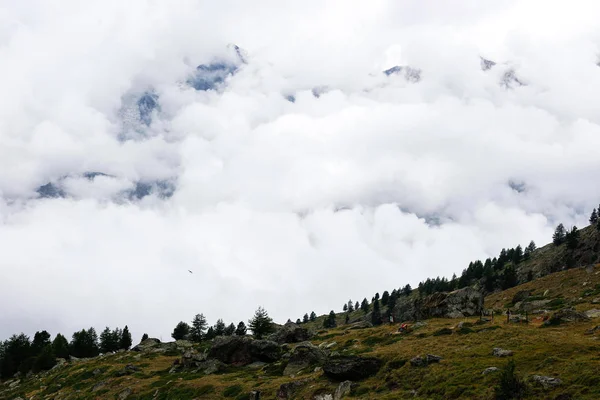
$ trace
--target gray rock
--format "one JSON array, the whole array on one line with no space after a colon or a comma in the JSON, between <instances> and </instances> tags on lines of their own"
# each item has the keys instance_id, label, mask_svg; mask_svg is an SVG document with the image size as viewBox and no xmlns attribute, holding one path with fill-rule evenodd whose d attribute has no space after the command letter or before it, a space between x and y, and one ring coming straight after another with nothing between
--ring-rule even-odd
<instances>
[{"instance_id":1,"label":"gray rock","mask_svg":"<svg viewBox=\"0 0 600 400\"><path fill-rule=\"evenodd\" d=\"M159 339L153 338L149 338L140 343L132 348L132 351L143 351L145 352L157 347L161 345L161 341Z\"/></svg>"},{"instance_id":2,"label":"gray rock","mask_svg":"<svg viewBox=\"0 0 600 400\"><path fill-rule=\"evenodd\" d=\"M479 315L483 307L483 295L478 291L470 287L461 289L447 293L436 293L423 298L417 297L401 297L397 301L393 311L394 320L398 321L417 320L436 317L449 318L461 318L467 316Z\"/></svg>"},{"instance_id":3,"label":"gray rock","mask_svg":"<svg viewBox=\"0 0 600 400\"><path fill-rule=\"evenodd\" d=\"M549 389L553 388L562 384L561 380L557 378L546 376L545 376L536 375L532 376L532 381L537 383L541 385L545 389Z\"/></svg>"},{"instance_id":4,"label":"gray rock","mask_svg":"<svg viewBox=\"0 0 600 400\"><path fill-rule=\"evenodd\" d=\"M591 320L586 314L579 312L572 308L564 308L552 314L548 320L543 323L544 326L558 325L562 323L575 322L585 322Z\"/></svg>"},{"instance_id":5,"label":"gray rock","mask_svg":"<svg viewBox=\"0 0 600 400\"><path fill-rule=\"evenodd\" d=\"M303 386L307 384L308 380L303 380L299 381L296 381L283 384L278 389L276 397L278 399L288 399L293 398L294 394Z\"/></svg>"},{"instance_id":6,"label":"gray rock","mask_svg":"<svg viewBox=\"0 0 600 400\"><path fill-rule=\"evenodd\" d=\"M127 364L122 370L116 372L116 376L122 377L120 376L130 375L140 370L139 367L137 367L131 364Z\"/></svg>"},{"instance_id":7,"label":"gray rock","mask_svg":"<svg viewBox=\"0 0 600 400\"><path fill-rule=\"evenodd\" d=\"M9 389L13 389L18 387L20 383L20 380L18 379L14 381L12 381L12 382L8 384Z\"/></svg>"},{"instance_id":8,"label":"gray rock","mask_svg":"<svg viewBox=\"0 0 600 400\"><path fill-rule=\"evenodd\" d=\"M323 369L325 373L329 378L340 381L350 380L355 381L364 379L376 374L382 366L382 362L380 359L371 357L347 356L343 356L341 357L331 358L324 363Z\"/></svg>"},{"instance_id":9,"label":"gray rock","mask_svg":"<svg viewBox=\"0 0 600 400\"><path fill-rule=\"evenodd\" d=\"M592 309L591 310L587 310L584 314L589 318L596 318L600 317L600 309Z\"/></svg>"},{"instance_id":10,"label":"gray rock","mask_svg":"<svg viewBox=\"0 0 600 400\"><path fill-rule=\"evenodd\" d=\"M600 298L594 298L591 302L591 304L600 304Z\"/></svg>"},{"instance_id":11,"label":"gray rock","mask_svg":"<svg viewBox=\"0 0 600 400\"><path fill-rule=\"evenodd\" d=\"M260 400L261 391L251 391L249 395L249 400Z\"/></svg>"},{"instance_id":12,"label":"gray rock","mask_svg":"<svg viewBox=\"0 0 600 400\"><path fill-rule=\"evenodd\" d=\"M438 363L442 360L442 357L440 356L429 354L427 354L426 359L427 364Z\"/></svg>"},{"instance_id":13,"label":"gray rock","mask_svg":"<svg viewBox=\"0 0 600 400\"><path fill-rule=\"evenodd\" d=\"M519 302L521 302L525 300L532 295L530 290L522 290L520 291L519 291L514 295L512 299L512 303L515 304Z\"/></svg>"},{"instance_id":14,"label":"gray rock","mask_svg":"<svg viewBox=\"0 0 600 400\"><path fill-rule=\"evenodd\" d=\"M101 374L101 370L97 368L91 373L95 376L97 376Z\"/></svg>"},{"instance_id":15,"label":"gray rock","mask_svg":"<svg viewBox=\"0 0 600 400\"><path fill-rule=\"evenodd\" d=\"M587 332L584 332L588 335L592 335L596 333L596 332L600 332L600 325L599 325L585 331Z\"/></svg>"},{"instance_id":16,"label":"gray rock","mask_svg":"<svg viewBox=\"0 0 600 400\"><path fill-rule=\"evenodd\" d=\"M492 354L497 357L506 357L511 356L515 353L511 350L507 350L500 348L494 348Z\"/></svg>"},{"instance_id":17,"label":"gray rock","mask_svg":"<svg viewBox=\"0 0 600 400\"><path fill-rule=\"evenodd\" d=\"M91 390L92 392L96 392L105 388L107 385L105 381L101 381L93 386Z\"/></svg>"},{"instance_id":18,"label":"gray rock","mask_svg":"<svg viewBox=\"0 0 600 400\"><path fill-rule=\"evenodd\" d=\"M209 360L202 362L197 365L199 370L200 370L205 374L210 375L208 374L213 374L217 372L219 372L225 369L226 365L219 361L212 359L214 360Z\"/></svg>"},{"instance_id":19,"label":"gray rock","mask_svg":"<svg viewBox=\"0 0 600 400\"><path fill-rule=\"evenodd\" d=\"M349 394L350 394L352 386L352 382L348 380L340 383L336 389L336 390L333 396L333 400L340 400L345 396Z\"/></svg>"},{"instance_id":20,"label":"gray rock","mask_svg":"<svg viewBox=\"0 0 600 400\"><path fill-rule=\"evenodd\" d=\"M128 398L132 393L133 392L132 389L128 388L118 394L118 399L120 400L124 400Z\"/></svg>"},{"instance_id":21,"label":"gray rock","mask_svg":"<svg viewBox=\"0 0 600 400\"><path fill-rule=\"evenodd\" d=\"M410 360L410 364L414 367L423 367L427 365L426 360L420 356L416 356Z\"/></svg>"},{"instance_id":22,"label":"gray rock","mask_svg":"<svg viewBox=\"0 0 600 400\"><path fill-rule=\"evenodd\" d=\"M372 328L373 327L372 323L371 323L367 321L358 321L360 322L351 323L353 324L349 325L348 329L353 330L361 329Z\"/></svg>"},{"instance_id":23,"label":"gray rock","mask_svg":"<svg viewBox=\"0 0 600 400\"><path fill-rule=\"evenodd\" d=\"M281 358L281 348L277 343L266 340L255 340L248 337L236 336L228 336L214 338L213 345L208 354L208 358L213 358L225 363L241 366L250 364L255 361L272 362Z\"/></svg>"},{"instance_id":24,"label":"gray rock","mask_svg":"<svg viewBox=\"0 0 600 400\"><path fill-rule=\"evenodd\" d=\"M292 322L289 322L284 325L275 333L268 338L268 339L281 344L288 343L296 343L305 341L309 340L312 336L311 332L307 329L296 324Z\"/></svg>"},{"instance_id":25,"label":"gray rock","mask_svg":"<svg viewBox=\"0 0 600 400\"><path fill-rule=\"evenodd\" d=\"M325 361L327 357L326 353L321 349L309 342L304 342L297 345L292 351L286 367L284 371L284 375L292 375L297 373L301 370L308 367L322 365Z\"/></svg>"},{"instance_id":26,"label":"gray rock","mask_svg":"<svg viewBox=\"0 0 600 400\"><path fill-rule=\"evenodd\" d=\"M260 370L261 369L266 365L268 365L264 362L258 361L252 363L247 366L248 369L256 370Z\"/></svg>"},{"instance_id":27,"label":"gray rock","mask_svg":"<svg viewBox=\"0 0 600 400\"><path fill-rule=\"evenodd\" d=\"M333 400L333 395L331 394L318 394L313 397L314 400Z\"/></svg>"},{"instance_id":28,"label":"gray rock","mask_svg":"<svg viewBox=\"0 0 600 400\"><path fill-rule=\"evenodd\" d=\"M499 368L495 367L488 367L481 373L484 375L490 374L491 373L498 372L499 370Z\"/></svg>"}]
</instances>

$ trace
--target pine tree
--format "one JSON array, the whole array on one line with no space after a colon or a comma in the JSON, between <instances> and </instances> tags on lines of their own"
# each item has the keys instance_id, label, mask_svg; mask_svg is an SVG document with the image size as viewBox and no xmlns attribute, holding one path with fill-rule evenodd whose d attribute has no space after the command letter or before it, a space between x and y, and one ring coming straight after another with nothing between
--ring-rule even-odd
<instances>
[{"instance_id":1,"label":"pine tree","mask_svg":"<svg viewBox=\"0 0 600 400\"><path fill-rule=\"evenodd\" d=\"M59 333L56 336L52 343L53 351L56 357L58 358L69 359L69 345L66 337Z\"/></svg>"},{"instance_id":2,"label":"pine tree","mask_svg":"<svg viewBox=\"0 0 600 400\"><path fill-rule=\"evenodd\" d=\"M187 338L189 334L190 330L190 326L186 323L182 321L180 321L176 326L173 331L171 335L174 340L183 340Z\"/></svg>"},{"instance_id":3,"label":"pine tree","mask_svg":"<svg viewBox=\"0 0 600 400\"><path fill-rule=\"evenodd\" d=\"M127 350L131 347L132 343L132 338L127 325L123 328L123 329L120 336L119 347L119 349L126 350Z\"/></svg>"},{"instance_id":4,"label":"pine tree","mask_svg":"<svg viewBox=\"0 0 600 400\"><path fill-rule=\"evenodd\" d=\"M303 316L303 323L308 323L309 321L309 317L307 313Z\"/></svg>"},{"instance_id":5,"label":"pine tree","mask_svg":"<svg viewBox=\"0 0 600 400\"><path fill-rule=\"evenodd\" d=\"M242 321L240 321L237 326L235 333L238 336L245 336L247 333L247 329L245 323Z\"/></svg>"},{"instance_id":6,"label":"pine tree","mask_svg":"<svg viewBox=\"0 0 600 400\"><path fill-rule=\"evenodd\" d=\"M533 239L525 249L524 252L524 257L525 259L529 259L531 255L536 249L536 245Z\"/></svg>"},{"instance_id":7,"label":"pine tree","mask_svg":"<svg viewBox=\"0 0 600 400\"><path fill-rule=\"evenodd\" d=\"M300 318L298 318L295 323L297 324L295 325L299 325L302 324L302 320L301 322Z\"/></svg>"},{"instance_id":8,"label":"pine tree","mask_svg":"<svg viewBox=\"0 0 600 400\"><path fill-rule=\"evenodd\" d=\"M200 314L195 314L190 331L190 340L197 343L202 341L204 335L207 328L207 323L206 319L202 313Z\"/></svg>"},{"instance_id":9,"label":"pine tree","mask_svg":"<svg viewBox=\"0 0 600 400\"><path fill-rule=\"evenodd\" d=\"M231 336L235 333L236 329L236 326L232 323L226 327L224 332L225 336Z\"/></svg>"},{"instance_id":10,"label":"pine tree","mask_svg":"<svg viewBox=\"0 0 600 400\"><path fill-rule=\"evenodd\" d=\"M360 308L365 314L369 312L370 306L369 308L369 304L366 298L364 298L360 306Z\"/></svg>"},{"instance_id":11,"label":"pine tree","mask_svg":"<svg viewBox=\"0 0 600 400\"><path fill-rule=\"evenodd\" d=\"M380 297L379 293L377 292L374 297L375 302L376 301L379 301Z\"/></svg>"},{"instance_id":12,"label":"pine tree","mask_svg":"<svg viewBox=\"0 0 600 400\"><path fill-rule=\"evenodd\" d=\"M567 248L573 250L577 248L579 243L579 232L577 227L573 226L571 230L567 233L566 238Z\"/></svg>"},{"instance_id":13,"label":"pine tree","mask_svg":"<svg viewBox=\"0 0 600 400\"><path fill-rule=\"evenodd\" d=\"M216 336L214 330L214 329L212 326L208 328L204 338L206 340L210 340L215 338Z\"/></svg>"},{"instance_id":14,"label":"pine tree","mask_svg":"<svg viewBox=\"0 0 600 400\"><path fill-rule=\"evenodd\" d=\"M566 233L565 230L564 226L561 222L556 228L552 238L553 239L553 243L556 247L557 246L561 245L565 240Z\"/></svg>"},{"instance_id":15,"label":"pine tree","mask_svg":"<svg viewBox=\"0 0 600 400\"><path fill-rule=\"evenodd\" d=\"M84 329L80 331L73 333L72 340L70 344L70 349L69 353L75 357L80 358L88 358L97 356L99 354L98 337L95 329L92 327L87 330Z\"/></svg>"},{"instance_id":16,"label":"pine tree","mask_svg":"<svg viewBox=\"0 0 600 400\"><path fill-rule=\"evenodd\" d=\"M513 266L509 265L504 270L503 275L503 279L502 283L503 289L508 289L517 285L518 284L518 280L515 268Z\"/></svg>"},{"instance_id":17,"label":"pine tree","mask_svg":"<svg viewBox=\"0 0 600 400\"><path fill-rule=\"evenodd\" d=\"M313 310L310 315L310 321L313 322L315 321L317 317L315 312Z\"/></svg>"},{"instance_id":18,"label":"pine tree","mask_svg":"<svg viewBox=\"0 0 600 400\"><path fill-rule=\"evenodd\" d=\"M591 225L592 225L598 222L599 216L598 218L598 213L596 209L597 208L594 208L591 214L589 221Z\"/></svg>"},{"instance_id":19,"label":"pine tree","mask_svg":"<svg viewBox=\"0 0 600 400\"><path fill-rule=\"evenodd\" d=\"M214 326L214 332L216 336L223 336L225 332L225 325L222 319L218 319L216 322L216 324Z\"/></svg>"},{"instance_id":20,"label":"pine tree","mask_svg":"<svg viewBox=\"0 0 600 400\"><path fill-rule=\"evenodd\" d=\"M149 337L147 333L145 333L142 335L141 342L142 342L148 339Z\"/></svg>"},{"instance_id":21,"label":"pine tree","mask_svg":"<svg viewBox=\"0 0 600 400\"><path fill-rule=\"evenodd\" d=\"M36 356L36 355L40 354L43 349L47 346L51 344L50 340L50 335L46 330L39 332L39 331L35 333L31 346L32 355Z\"/></svg>"},{"instance_id":22,"label":"pine tree","mask_svg":"<svg viewBox=\"0 0 600 400\"><path fill-rule=\"evenodd\" d=\"M329 314L325 319L323 322L323 327L326 328L334 328L337 326L336 319L336 315L334 311L332 309Z\"/></svg>"},{"instance_id":23,"label":"pine tree","mask_svg":"<svg viewBox=\"0 0 600 400\"><path fill-rule=\"evenodd\" d=\"M344 312L348 311L348 307L346 303L345 302L343 306L343 310Z\"/></svg>"},{"instance_id":24,"label":"pine tree","mask_svg":"<svg viewBox=\"0 0 600 400\"><path fill-rule=\"evenodd\" d=\"M354 306L355 311L358 311L360 309L360 305L358 301L355 303L355 308Z\"/></svg>"},{"instance_id":25,"label":"pine tree","mask_svg":"<svg viewBox=\"0 0 600 400\"><path fill-rule=\"evenodd\" d=\"M263 308L259 306L255 313L253 318L249 320L249 327L253 333L256 339L260 339L264 336L274 331L273 322L271 318L269 317L267 311Z\"/></svg>"},{"instance_id":26,"label":"pine tree","mask_svg":"<svg viewBox=\"0 0 600 400\"><path fill-rule=\"evenodd\" d=\"M381 302L383 306L385 306L387 305L389 300L389 296L390 296L388 291L384 291L381 298Z\"/></svg>"},{"instance_id":27,"label":"pine tree","mask_svg":"<svg viewBox=\"0 0 600 400\"><path fill-rule=\"evenodd\" d=\"M117 350L120 338L117 336L118 332L111 330L108 326L100 333L100 341L99 348L101 353L109 353Z\"/></svg>"},{"instance_id":28,"label":"pine tree","mask_svg":"<svg viewBox=\"0 0 600 400\"><path fill-rule=\"evenodd\" d=\"M354 302L353 304L352 300L349 300L347 304L347 308L348 312L353 312L354 310Z\"/></svg>"},{"instance_id":29,"label":"pine tree","mask_svg":"<svg viewBox=\"0 0 600 400\"><path fill-rule=\"evenodd\" d=\"M371 315L371 321L374 326L380 325L382 322L379 301L376 300L373 304L373 311Z\"/></svg>"},{"instance_id":30,"label":"pine tree","mask_svg":"<svg viewBox=\"0 0 600 400\"><path fill-rule=\"evenodd\" d=\"M513 264L517 265L518 264L522 261L523 255L523 251L521 245L518 245L514 250L513 256L512 258Z\"/></svg>"},{"instance_id":31,"label":"pine tree","mask_svg":"<svg viewBox=\"0 0 600 400\"><path fill-rule=\"evenodd\" d=\"M4 343L3 350L3 359L1 364L0 377L7 379L12 377L17 371L21 371L26 368L22 368L26 361L31 358L31 343L29 337L22 333L18 335L13 335Z\"/></svg>"},{"instance_id":32,"label":"pine tree","mask_svg":"<svg viewBox=\"0 0 600 400\"><path fill-rule=\"evenodd\" d=\"M394 290L390 295L387 305L389 311L393 310L397 301L398 295L396 290Z\"/></svg>"},{"instance_id":33,"label":"pine tree","mask_svg":"<svg viewBox=\"0 0 600 400\"><path fill-rule=\"evenodd\" d=\"M54 353L53 348L50 344L49 339L46 345L44 345L39 353L34 360L33 365L32 372L36 373L40 371L45 371L49 370L56 365L56 358Z\"/></svg>"},{"instance_id":34,"label":"pine tree","mask_svg":"<svg viewBox=\"0 0 600 400\"><path fill-rule=\"evenodd\" d=\"M402 290L402 294L405 296L410 296L411 292L412 294L412 289L410 284L406 284Z\"/></svg>"}]
</instances>

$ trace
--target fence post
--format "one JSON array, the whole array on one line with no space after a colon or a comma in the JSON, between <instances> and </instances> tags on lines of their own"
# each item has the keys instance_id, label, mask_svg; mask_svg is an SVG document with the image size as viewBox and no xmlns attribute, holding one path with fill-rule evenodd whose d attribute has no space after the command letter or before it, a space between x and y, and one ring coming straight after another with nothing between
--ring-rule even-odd
<instances>
[{"instance_id":1,"label":"fence post","mask_svg":"<svg viewBox=\"0 0 600 400\"><path fill-rule=\"evenodd\" d=\"M510 323L510 309L508 309L507 312L507 324Z\"/></svg>"}]
</instances>

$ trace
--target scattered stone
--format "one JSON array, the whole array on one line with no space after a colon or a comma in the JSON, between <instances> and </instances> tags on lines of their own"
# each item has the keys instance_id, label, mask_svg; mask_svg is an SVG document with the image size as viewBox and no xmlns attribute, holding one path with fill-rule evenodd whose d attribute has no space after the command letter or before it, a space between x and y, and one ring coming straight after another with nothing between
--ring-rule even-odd
<instances>
[{"instance_id":1,"label":"scattered stone","mask_svg":"<svg viewBox=\"0 0 600 400\"><path fill-rule=\"evenodd\" d=\"M600 317L600 309L590 309L592 310L585 311L584 315L585 314L588 318L596 318Z\"/></svg>"},{"instance_id":2,"label":"scattered stone","mask_svg":"<svg viewBox=\"0 0 600 400\"><path fill-rule=\"evenodd\" d=\"M260 396L261 392L259 391L251 391L249 395L249 400L260 400Z\"/></svg>"},{"instance_id":3,"label":"scattered stone","mask_svg":"<svg viewBox=\"0 0 600 400\"><path fill-rule=\"evenodd\" d=\"M333 400L340 400L351 392L352 382L348 380L340 383L335 392L333 396Z\"/></svg>"},{"instance_id":4,"label":"scattered stone","mask_svg":"<svg viewBox=\"0 0 600 400\"><path fill-rule=\"evenodd\" d=\"M533 381L541 385L545 389L550 389L554 387L558 386L562 384L561 380L557 378L546 376L535 375L531 377Z\"/></svg>"},{"instance_id":5,"label":"scattered stone","mask_svg":"<svg viewBox=\"0 0 600 400\"><path fill-rule=\"evenodd\" d=\"M128 398L132 393L132 389L128 388L118 394L118 399L120 400L124 400Z\"/></svg>"},{"instance_id":6,"label":"scattered stone","mask_svg":"<svg viewBox=\"0 0 600 400\"><path fill-rule=\"evenodd\" d=\"M286 383L281 385L277 392L277 399L289 399L293 397L294 393L297 391L309 381L303 380L297 381Z\"/></svg>"},{"instance_id":7,"label":"scattered stone","mask_svg":"<svg viewBox=\"0 0 600 400\"><path fill-rule=\"evenodd\" d=\"M438 363L442 360L442 357L440 356L429 354L427 354L426 359L427 364Z\"/></svg>"},{"instance_id":8,"label":"scattered stone","mask_svg":"<svg viewBox=\"0 0 600 400\"><path fill-rule=\"evenodd\" d=\"M131 364L127 364L122 370L116 372L116 376L121 377L121 376L130 375L140 370L139 367L137 367Z\"/></svg>"},{"instance_id":9,"label":"scattered stone","mask_svg":"<svg viewBox=\"0 0 600 400\"><path fill-rule=\"evenodd\" d=\"M226 367L226 365L218 360L211 359L200 363L199 362L197 366L199 370L208 375L213 374L217 372L223 371Z\"/></svg>"},{"instance_id":10,"label":"scattered stone","mask_svg":"<svg viewBox=\"0 0 600 400\"><path fill-rule=\"evenodd\" d=\"M490 374L491 373L498 372L499 370L499 368L497 367L488 367L481 373L484 375Z\"/></svg>"},{"instance_id":11,"label":"scattered stone","mask_svg":"<svg viewBox=\"0 0 600 400\"><path fill-rule=\"evenodd\" d=\"M420 356L416 356L410 360L410 364L414 367L423 367L427 365L426 362L426 360Z\"/></svg>"},{"instance_id":12,"label":"scattered stone","mask_svg":"<svg viewBox=\"0 0 600 400\"><path fill-rule=\"evenodd\" d=\"M312 372L319 373L317 372L321 372L323 371L322 367L315 367L314 371Z\"/></svg>"},{"instance_id":13,"label":"scattered stone","mask_svg":"<svg viewBox=\"0 0 600 400\"><path fill-rule=\"evenodd\" d=\"M323 369L327 376L335 380L341 381L350 380L354 381L361 380L376 374L382 366L382 361L379 359L370 357L348 356L343 356L341 357L331 358L324 364Z\"/></svg>"},{"instance_id":14,"label":"scattered stone","mask_svg":"<svg viewBox=\"0 0 600 400\"><path fill-rule=\"evenodd\" d=\"M100 369L96 368L92 373L95 377L96 376L100 375L102 371Z\"/></svg>"},{"instance_id":15,"label":"scattered stone","mask_svg":"<svg viewBox=\"0 0 600 400\"><path fill-rule=\"evenodd\" d=\"M310 339L312 335L307 329L296 324L292 322L289 322L284 325L275 333L269 337L269 339L280 344L289 343L295 343L302 342L306 341Z\"/></svg>"},{"instance_id":16,"label":"scattered stone","mask_svg":"<svg viewBox=\"0 0 600 400\"><path fill-rule=\"evenodd\" d=\"M370 322L366 321L361 321L353 323L347 328L351 330L361 329L372 328L373 326Z\"/></svg>"},{"instance_id":17,"label":"scattered stone","mask_svg":"<svg viewBox=\"0 0 600 400\"><path fill-rule=\"evenodd\" d=\"M493 351L493 355L497 357L506 357L511 356L515 353L511 350L507 350L499 348L494 348Z\"/></svg>"},{"instance_id":18,"label":"scattered stone","mask_svg":"<svg viewBox=\"0 0 600 400\"><path fill-rule=\"evenodd\" d=\"M13 389L19 386L20 382L20 380L18 379L14 381L13 381L9 384L8 385L9 389Z\"/></svg>"},{"instance_id":19,"label":"scattered stone","mask_svg":"<svg viewBox=\"0 0 600 400\"><path fill-rule=\"evenodd\" d=\"M329 394L318 394L313 397L314 400L333 400L333 395Z\"/></svg>"},{"instance_id":20,"label":"scattered stone","mask_svg":"<svg viewBox=\"0 0 600 400\"><path fill-rule=\"evenodd\" d=\"M106 387L106 383L105 381L101 381L93 386L91 390L92 392L96 392L105 388Z\"/></svg>"}]
</instances>

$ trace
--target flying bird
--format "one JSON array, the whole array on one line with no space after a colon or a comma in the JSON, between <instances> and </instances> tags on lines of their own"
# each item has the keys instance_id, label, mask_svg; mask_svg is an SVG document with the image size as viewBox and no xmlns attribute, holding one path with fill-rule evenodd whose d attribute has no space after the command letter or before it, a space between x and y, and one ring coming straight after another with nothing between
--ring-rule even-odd
<instances>
[{"instance_id":1,"label":"flying bird","mask_svg":"<svg viewBox=\"0 0 600 400\"><path fill-rule=\"evenodd\" d=\"M190 270L187 271L191 274L192 274L194 273Z\"/></svg>"}]
</instances>

